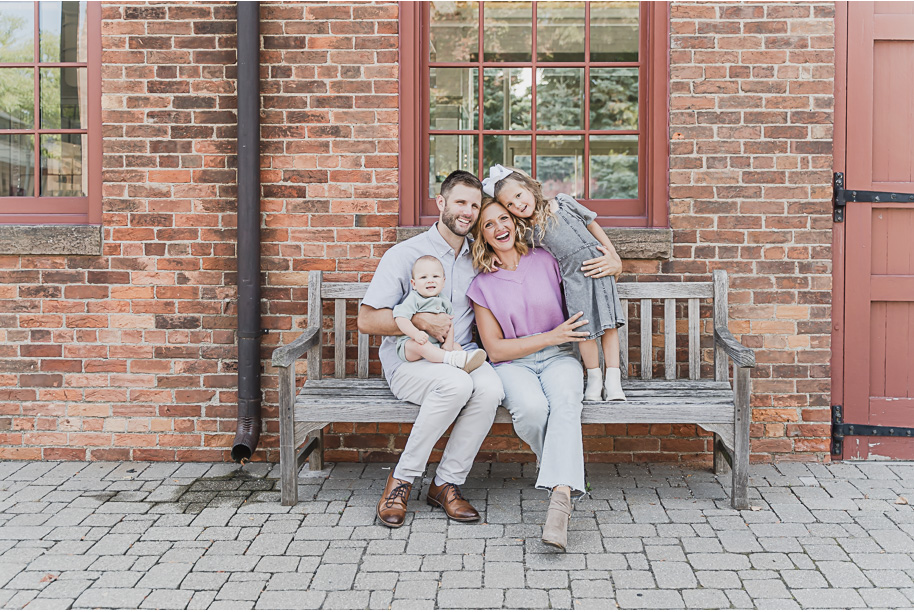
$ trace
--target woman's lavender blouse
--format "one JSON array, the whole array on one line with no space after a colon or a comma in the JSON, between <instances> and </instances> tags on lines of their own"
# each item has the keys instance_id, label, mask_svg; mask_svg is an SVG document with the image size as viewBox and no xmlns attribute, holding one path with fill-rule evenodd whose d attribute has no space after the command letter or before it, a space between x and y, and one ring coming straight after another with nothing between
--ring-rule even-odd
<instances>
[{"instance_id":1,"label":"woman's lavender blouse","mask_svg":"<svg viewBox=\"0 0 914 612\"><path fill-rule=\"evenodd\" d=\"M544 249L536 249L522 257L515 271L499 269L494 272L477 274L466 294L473 302L490 310L501 327L505 339L512 339L550 331L562 323L566 318L560 285L561 281L560 269L555 258Z\"/></svg>"}]
</instances>

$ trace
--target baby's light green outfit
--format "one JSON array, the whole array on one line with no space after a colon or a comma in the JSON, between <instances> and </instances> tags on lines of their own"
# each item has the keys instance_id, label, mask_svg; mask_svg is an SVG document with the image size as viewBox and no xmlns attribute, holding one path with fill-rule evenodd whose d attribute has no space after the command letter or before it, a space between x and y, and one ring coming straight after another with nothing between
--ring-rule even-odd
<instances>
[{"instance_id":1,"label":"baby's light green outfit","mask_svg":"<svg viewBox=\"0 0 914 612\"><path fill-rule=\"evenodd\" d=\"M424 297L412 289L403 302L393 308L393 314L394 318L402 317L410 320L413 315L420 312L453 314L451 303L445 298L440 296ZM398 337L396 346L397 354L402 361L407 361L405 354L405 345L410 336L403 335ZM430 335L428 341L437 347L441 344Z\"/></svg>"}]
</instances>

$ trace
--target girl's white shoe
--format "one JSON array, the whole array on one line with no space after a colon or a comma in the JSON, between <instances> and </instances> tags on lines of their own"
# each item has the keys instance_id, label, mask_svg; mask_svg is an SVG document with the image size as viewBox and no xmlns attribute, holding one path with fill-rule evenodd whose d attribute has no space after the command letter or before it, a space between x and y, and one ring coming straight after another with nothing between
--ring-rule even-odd
<instances>
[{"instance_id":1,"label":"girl's white shoe","mask_svg":"<svg viewBox=\"0 0 914 612\"><path fill-rule=\"evenodd\" d=\"M595 368L593 369L587 369L586 385L583 399L586 401L602 401L603 383L603 377L600 368Z\"/></svg>"},{"instance_id":2,"label":"girl's white shoe","mask_svg":"<svg viewBox=\"0 0 914 612\"><path fill-rule=\"evenodd\" d=\"M606 368L605 388L606 400L609 401L625 401L626 399L621 384L621 372L620 368Z\"/></svg>"}]
</instances>

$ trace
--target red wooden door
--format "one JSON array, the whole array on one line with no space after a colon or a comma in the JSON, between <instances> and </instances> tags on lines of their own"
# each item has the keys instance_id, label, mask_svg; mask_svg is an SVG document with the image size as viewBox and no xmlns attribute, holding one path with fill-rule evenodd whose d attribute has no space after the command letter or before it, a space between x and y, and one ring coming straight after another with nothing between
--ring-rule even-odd
<instances>
[{"instance_id":1,"label":"red wooden door","mask_svg":"<svg viewBox=\"0 0 914 612\"><path fill-rule=\"evenodd\" d=\"M846 209L844 267L844 422L890 426L914 427L914 203L849 203ZM914 194L914 2L851 2L847 3L846 148L846 189ZM845 438L844 457L914 459L914 439L858 436Z\"/></svg>"}]
</instances>

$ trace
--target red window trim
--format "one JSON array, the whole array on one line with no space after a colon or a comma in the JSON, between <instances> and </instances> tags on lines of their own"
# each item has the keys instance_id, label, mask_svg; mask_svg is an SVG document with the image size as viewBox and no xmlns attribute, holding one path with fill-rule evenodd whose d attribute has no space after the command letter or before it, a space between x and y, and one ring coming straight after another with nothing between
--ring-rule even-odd
<instances>
[{"instance_id":1,"label":"red window trim","mask_svg":"<svg viewBox=\"0 0 914 612\"><path fill-rule=\"evenodd\" d=\"M620 227L668 227L669 125L669 2L646 2L641 4L646 23L640 51L645 59L646 75L641 84L646 106L642 130L644 164L639 164L639 183L642 188L644 202L643 215L622 217L599 216L602 225ZM421 214L422 204L427 198L428 131L426 126L428 111L428 66L427 56L429 25L423 15L425 2L399 2L400 59L399 70L400 86L399 109L400 149L400 226L422 226L430 224L435 218Z\"/></svg>"},{"instance_id":2,"label":"red window trim","mask_svg":"<svg viewBox=\"0 0 914 612\"><path fill-rule=\"evenodd\" d=\"M88 106L87 151L88 197L0 197L0 224L78 224L99 225L102 221L102 156L101 89L102 50L101 37L101 2L87 2L87 102ZM29 130L4 130L0 133L37 133L37 129ZM35 185L36 191L40 185L40 163L36 168ZM39 27L36 14L35 35L37 40ZM37 66L40 58L36 57L30 65ZM54 132L71 132L75 130L54 130ZM36 150L41 144L35 141ZM36 99L38 94L36 81Z\"/></svg>"}]
</instances>

